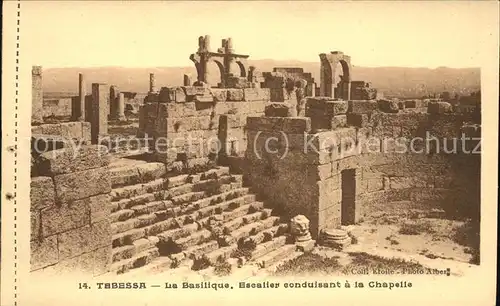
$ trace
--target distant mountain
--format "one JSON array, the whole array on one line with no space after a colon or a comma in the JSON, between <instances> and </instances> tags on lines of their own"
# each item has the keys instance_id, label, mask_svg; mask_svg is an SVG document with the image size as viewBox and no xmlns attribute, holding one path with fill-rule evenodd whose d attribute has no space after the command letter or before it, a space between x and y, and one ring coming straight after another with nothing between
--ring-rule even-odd
<instances>
[{"instance_id":1,"label":"distant mountain","mask_svg":"<svg viewBox=\"0 0 500 306\"><path fill-rule=\"evenodd\" d=\"M357 80L371 82L372 86L383 92L387 96L412 98L447 91L453 94L468 95L472 92L480 90L480 68L454 68L440 67L435 69L423 68L391 67L362 67L352 66L352 80ZM192 74L193 80L197 79L194 66L191 67L164 67L142 68L106 67L90 68L48 68L43 70L43 89L47 96L73 95L78 91L78 73L84 73L86 78L88 92L90 93L92 83L99 82L117 85L122 91L147 92L149 87L149 73L155 73L157 87L181 85L183 81L183 74ZM266 59L262 60L249 60L249 65L256 66L257 70L262 72L272 71L274 67L301 67L306 72L311 72L319 87L319 73L320 67L319 62L283 61ZM215 64L211 64L209 79L210 83L215 84L219 76Z\"/></svg>"}]
</instances>

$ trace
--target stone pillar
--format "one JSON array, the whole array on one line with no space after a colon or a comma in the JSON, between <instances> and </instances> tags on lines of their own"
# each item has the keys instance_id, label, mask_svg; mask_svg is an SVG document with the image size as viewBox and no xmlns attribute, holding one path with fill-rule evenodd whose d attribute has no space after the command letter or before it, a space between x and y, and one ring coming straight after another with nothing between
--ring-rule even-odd
<instances>
[{"instance_id":1,"label":"stone pillar","mask_svg":"<svg viewBox=\"0 0 500 306\"><path fill-rule=\"evenodd\" d=\"M43 100L42 77L42 66L33 66L32 69L32 115L31 119L32 123L43 123Z\"/></svg>"},{"instance_id":2,"label":"stone pillar","mask_svg":"<svg viewBox=\"0 0 500 306\"><path fill-rule=\"evenodd\" d=\"M77 117L78 122L79 121L85 121L85 108L86 86L84 76L81 72L79 75L79 113Z\"/></svg>"},{"instance_id":3,"label":"stone pillar","mask_svg":"<svg viewBox=\"0 0 500 306\"><path fill-rule=\"evenodd\" d=\"M192 80L190 75L186 74L184 74L183 79L183 85L186 86L192 86Z\"/></svg>"},{"instance_id":4,"label":"stone pillar","mask_svg":"<svg viewBox=\"0 0 500 306\"><path fill-rule=\"evenodd\" d=\"M107 136L108 132L108 121L109 89L108 85L104 84L94 83L92 85L92 104L91 137L92 144L97 144L101 137Z\"/></svg>"},{"instance_id":5,"label":"stone pillar","mask_svg":"<svg viewBox=\"0 0 500 306\"><path fill-rule=\"evenodd\" d=\"M154 73L150 73L149 84L149 91L150 93L154 93L157 92L156 87L156 81Z\"/></svg>"},{"instance_id":6,"label":"stone pillar","mask_svg":"<svg viewBox=\"0 0 500 306\"><path fill-rule=\"evenodd\" d=\"M124 93L119 92L121 93L118 94L117 103L117 120L121 121L125 121L126 120L125 113L125 100Z\"/></svg>"},{"instance_id":7,"label":"stone pillar","mask_svg":"<svg viewBox=\"0 0 500 306\"><path fill-rule=\"evenodd\" d=\"M118 114L118 99L120 92L117 86L112 85L111 87L110 85L110 92L109 90L110 95L109 99L110 107L109 109L110 119L118 119L119 115Z\"/></svg>"}]
</instances>

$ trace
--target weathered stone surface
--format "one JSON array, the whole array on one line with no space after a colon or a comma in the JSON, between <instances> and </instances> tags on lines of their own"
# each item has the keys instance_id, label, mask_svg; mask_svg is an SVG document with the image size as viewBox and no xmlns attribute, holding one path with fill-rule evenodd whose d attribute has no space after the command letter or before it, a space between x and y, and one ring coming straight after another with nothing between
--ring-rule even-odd
<instances>
[{"instance_id":1,"label":"weathered stone surface","mask_svg":"<svg viewBox=\"0 0 500 306\"><path fill-rule=\"evenodd\" d=\"M383 112L390 113L395 113L399 112L399 107L397 102L392 100L379 100L377 101L379 109Z\"/></svg>"},{"instance_id":2,"label":"weathered stone surface","mask_svg":"<svg viewBox=\"0 0 500 306\"><path fill-rule=\"evenodd\" d=\"M110 245L98 249L92 252L93 256L93 272L94 276L100 275L105 273L109 271L110 270L111 262L111 249L112 249L111 245Z\"/></svg>"},{"instance_id":3,"label":"weathered stone surface","mask_svg":"<svg viewBox=\"0 0 500 306\"><path fill-rule=\"evenodd\" d=\"M233 102L243 101L244 97L243 89L238 89L230 88L232 89L227 89L227 101L235 101Z\"/></svg>"},{"instance_id":4,"label":"weathered stone surface","mask_svg":"<svg viewBox=\"0 0 500 306\"><path fill-rule=\"evenodd\" d=\"M36 211L32 211L30 214L30 225L31 223L30 230L30 241L38 240L40 236L41 220L40 216L40 212L41 211L37 210Z\"/></svg>"},{"instance_id":5,"label":"weathered stone surface","mask_svg":"<svg viewBox=\"0 0 500 306\"><path fill-rule=\"evenodd\" d=\"M179 118L196 116L197 114L195 104L195 102L188 102L179 104L175 103L160 103L158 106L158 117L163 118L167 117L172 118Z\"/></svg>"},{"instance_id":6,"label":"weathered stone surface","mask_svg":"<svg viewBox=\"0 0 500 306\"><path fill-rule=\"evenodd\" d=\"M89 203L85 200L79 200L68 203L64 203L59 207L53 207L41 210L41 216L42 224L41 228L43 237L47 237L56 234L87 225L90 223L90 210Z\"/></svg>"},{"instance_id":7,"label":"weathered stone surface","mask_svg":"<svg viewBox=\"0 0 500 306\"><path fill-rule=\"evenodd\" d=\"M61 274L65 273L89 275L93 275L93 254L89 252L72 258L65 259L59 262L54 268Z\"/></svg>"},{"instance_id":8,"label":"weathered stone surface","mask_svg":"<svg viewBox=\"0 0 500 306\"><path fill-rule=\"evenodd\" d=\"M309 220L303 215L299 215L291 219L290 224L290 230L296 241L299 242L307 241L311 240L311 235L309 231Z\"/></svg>"},{"instance_id":9,"label":"weathered stone surface","mask_svg":"<svg viewBox=\"0 0 500 306\"><path fill-rule=\"evenodd\" d=\"M348 105L347 101L338 101L326 99L323 97L317 97L313 98L308 98L306 104L307 109L306 113L312 109L319 110L325 115L331 116L345 114L348 109Z\"/></svg>"},{"instance_id":10,"label":"weathered stone surface","mask_svg":"<svg viewBox=\"0 0 500 306\"><path fill-rule=\"evenodd\" d=\"M109 163L109 156L106 147L102 146L93 145L91 146L85 146L74 148L69 147L63 149L55 150L41 154L38 161L39 167L38 171L40 175L49 176L87 170L107 166Z\"/></svg>"},{"instance_id":11,"label":"weathered stone surface","mask_svg":"<svg viewBox=\"0 0 500 306\"><path fill-rule=\"evenodd\" d=\"M59 252L59 258L60 260L73 257L91 251L93 243L92 238L90 225L88 225L83 227L71 230L57 235L57 239Z\"/></svg>"},{"instance_id":12,"label":"weathered stone surface","mask_svg":"<svg viewBox=\"0 0 500 306\"><path fill-rule=\"evenodd\" d=\"M182 87L162 87L160 90L158 100L160 103L169 102L186 102L186 94Z\"/></svg>"},{"instance_id":13,"label":"weathered stone surface","mask_svg":"<svg viewBox=\"0 0 500 306\"><path fill-rule=\"evenodd\" d=\"M100 194L110 193L111 189L111 182L109 172L107 167L98 168L66 174L56 175L54 178L54 182L56 194L56 203L62 203L80 199Z\"/></svg>"},{"instance_id":14,"label":"weathered stone surface","mask_svg":"<svg viewBox=\"0 0 500 306\"><path fill-rule=\"evenodd\" d=\"M57 263L59 259L58 250L58 245L57 236L52 236L47 238L42 241L31 241L31 255L30 260L31 266L30 270L32 271Z\"/></svg>"},{"instance_id":15,"label":"weathered stone surface","mask_svg":"<svg viewBox=\"0 0 500 306\"><path fill-rule=\"evenodd\" d=\"M269 103L265 108L265 116L270 117L293 117L297 115L296 109L293 105L285 103Z\"/></svg>"},{"instance_id":16,"label":"weathered stone surface","mask_svg":"<svg viewBox=\"0 0 500 306\"><path fill-rule=\"evenodd\" d=\"M428 113L435 114L449 113L453 111L451 104L447 102L432 102L428 103Z\"/></svg>"},{"instance_id":17,"label":"weathered stone surface","mask_svg":"<svg viewBox=\"0 0 500 306\"><path fill-rule=\"evenodd\" d=\"M334 129L347 126L347 116L345 115L335 115L337 116L333 116L331 120L331 128Z\"/></svg>"},{"instance_id":18,"label":"weathered stone surface","mask_svg":"<svg viewBox=\"0 0 500 306\"><path fill-rule=\"evenodd\" d=\"M107 219L111 212L110 205L111 201L111 197L107 194L102 194L82 200L88 202L90 211L90 222L93 223L99 222Z\"/></svg>"},{"instance_id":19,"label":"weathered stone surface","mask_svg":"<svg viewBox=\"0 0 500 306\"><path fill-rule=\"evenodd\" d=\"M369 126L369 118L368 114L356 113L348 113L346 116L348 125L363 128Z\"/></svg>"},{"instance_id":20,"label":"weathered stone surface","mask_svg":"<svg viewBox=\"0 0 500 306\"><path fill-rule=\"evenodd\" d=\"M348 101L348 112L353 113L370 113L374 111L378 110L378 105L377 101L373 101L369 100L365 101L361 100L356 100L354 101Z\"/></svg>"},{"instance_id":21,"label":"weathered stone surface","mask_svg":"<svg viewBox=\"0 0 500 306\"><path fill-rule=\"evenodd\" d=\"M98 248L106 246L111 245L112 241L111 230L111 224L109 220L102 220L102 221L94 223L90 226L90 235L87 239L91 239L91 249L94 250Z\"/></svg>"},{"instance_id":22,"label":"weathered stone surface","mask_svg":"<svg viewBox=\"0 0 500 306\"><path fill-rule=\"evenodd\" d=\"M267 88L246 88L244 89L243 90L243 97L244 101L252 102L253 101L266 101L266 102L270 100L270 90Z\"/></svg>"},{"instance_id":23,"label":"weathered stone surface","mask_svg":"<svg viewBox=\"0 0 500 306\"><path fill-rule=\"evenodd\" d=\"M55 194L54 183L51 177L45 177L42 176L38 177L31 178L31 187L30 194L31 206L31 210L35 210L55 205Z\"/></svg>"},{"instance_id":24,"label":"weathered stone surface","mask_svg":"<svg viewBox=\"0 0 500 306\"><path fill-rule=\"evenodd\" d=\"M226 89L218 89L212 88L214 89L210 89L213 97L214 102L224 102L227 100L228 94L228 90Z\"/></svg>"},{"instance_id":25,"label":"weathered stone surface","mask_svg":"<svg viewBox=\"0 0 500 306\"><path fill-rule=\"evenodd\" d=\"M268 131L282 131L286 133L296 133L309 132L311 129L311 122L310 118L288 117L247 117L247 130Z\"/></svg>"}]
</instances>

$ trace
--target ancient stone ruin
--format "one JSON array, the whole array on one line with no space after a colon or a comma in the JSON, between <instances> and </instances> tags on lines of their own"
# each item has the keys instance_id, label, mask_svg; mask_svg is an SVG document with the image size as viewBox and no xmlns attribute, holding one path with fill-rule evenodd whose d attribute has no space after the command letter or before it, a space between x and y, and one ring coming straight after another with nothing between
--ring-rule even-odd
<instances>
[{"instance_id":1,"label":"ancient stone ruin","mask_svg":"<svg viewBox=\"0 0 500 306\"><path fill-rule=\"evenodd\" d=\"M235 267L254 264L258 269L270 268L312 250L323 232L325 244L350 245L350 237L338 229L377 217L381 210L388 213L417 210L427 213L439 211L450 217L463 215L477 220L479 215L479 186L480 154L465 154L477 145L478 140L468 140L457 152L449 153L445 150L451 140L461 135L481 137L479 112L457 113L449 103L426 100L376 100L376 91L363 81L353 81L350 72L351 58L341 52L320 54L321 76L319 89L310 74L299 68L277 68L271 72L259 72L245 63L249 56L234 53L231 37L222 41L222 47L215 52L210 51L209 36L199 37L199 50L190 57L197 69L197 82L184 75L184 86L157 86L154 74L150 75L149 92L140 108L137 138L148 138L147 147L135 155L116 154L107 147L110 121L124 119L124 93L106 84L93 83L90 96L85 91L85 76L79 75L79 95L73 111L73 121L47 124L40 117L42 68L33 68L32 167L31 191L31 270L35 273L59 273L78 270L95 275L140 271L151 273L180 268L199 270L225 262ZM211 88L206 81L206 63L215 61L220 69L221 81ZM399 138L404 143L366 144L369 139L388 138ZM412 143L415 136L434 140L431 149L425 150L424 142ZM232 75L228 69L231 62L237 63L241 71L240 75ZM339 81L335 79L337 63L341 64L343 75ZM399 147L412 144L416 151L398 152Z\"/></svg>"}]
</instances>

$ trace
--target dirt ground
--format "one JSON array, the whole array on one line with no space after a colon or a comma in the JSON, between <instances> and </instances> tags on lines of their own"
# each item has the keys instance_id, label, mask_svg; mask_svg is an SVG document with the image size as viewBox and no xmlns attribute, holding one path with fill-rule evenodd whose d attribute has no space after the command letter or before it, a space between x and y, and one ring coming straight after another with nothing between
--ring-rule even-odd
<instances>
[{"instance_id":1,"label":"dirt ground","mask_svg":"<svg viewBox=\"0 0 500 306\"><path fill-rule=\"evenodd\" d=\"M367 221L353 227L351 233L359 243L373 245L381 248L394 250L411 254L418 254L423 255L429 258L438 258L454 260L462 262L478 264L479 239L478 226L475 227L470 221L464 221L450 220L438 218L421 218L415 219L396 217L386 217L375 220Z\"/></svg>"}]
</instances>

